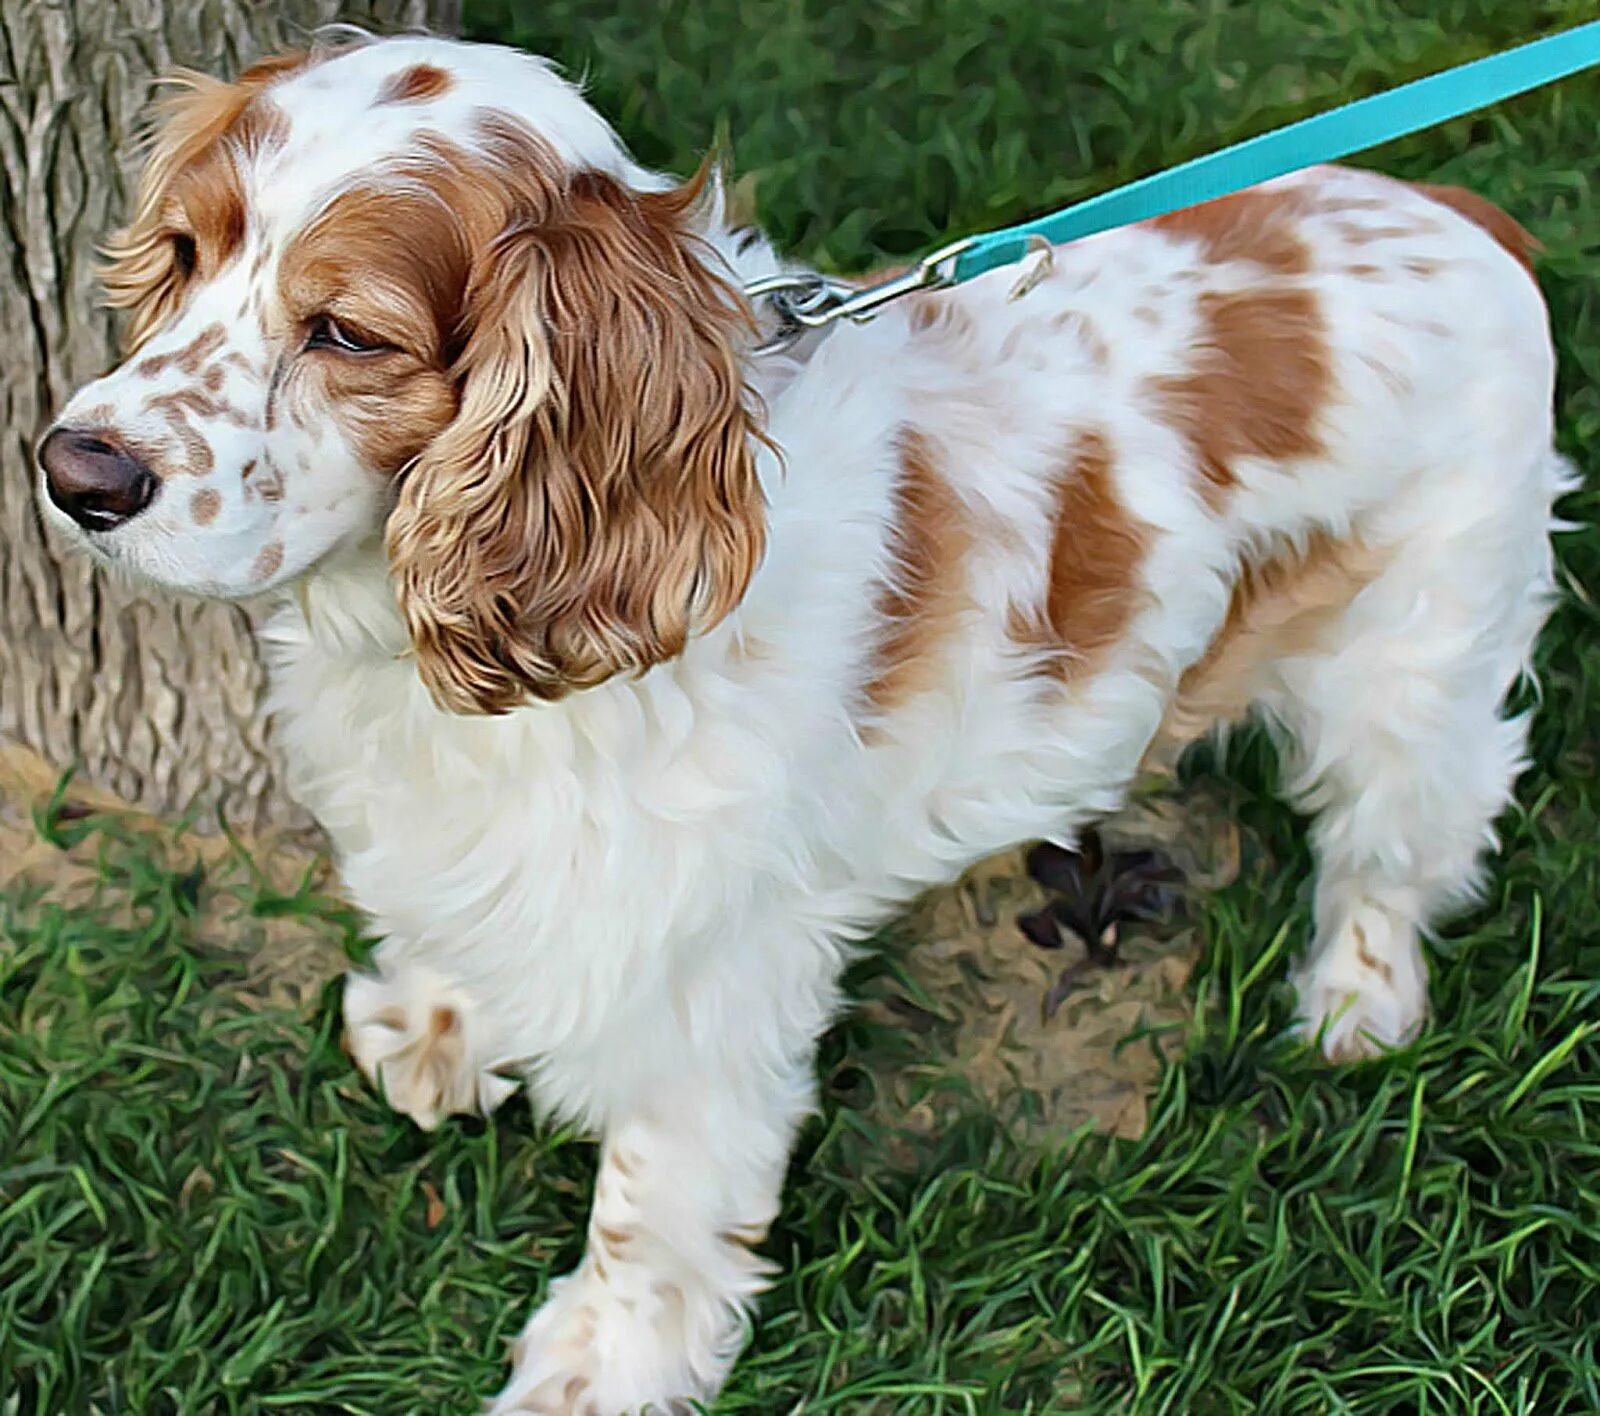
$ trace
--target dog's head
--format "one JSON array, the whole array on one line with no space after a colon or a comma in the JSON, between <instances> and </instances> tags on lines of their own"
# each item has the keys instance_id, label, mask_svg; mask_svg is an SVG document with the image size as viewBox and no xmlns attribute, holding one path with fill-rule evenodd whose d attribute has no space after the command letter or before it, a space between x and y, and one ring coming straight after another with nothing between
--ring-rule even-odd
<instances>
[{"instance_id":1,"label":"dog's head","mask_svg":"<svg viewBox=\"0 0 1600 1416\"><path fill-rule=\"evenodd\" d=\"M426 684L444 707L492 713L662 662L738 602L762 550L763 507L752 456L758 435L739 365L746 315L693 230L702 182L668 190L629 163L604 121L543 63L508 51L429 40L388 40L269 60L229 84L189 75L165 105L129 226L109 246L105 283L113 303L129 310L131 353L121 367L77 393L39 447L46 515L105 560L168 587L227 598L252 595L304 574L339 548L384 532L397 594Z\"/></svg>"}]
</instances>

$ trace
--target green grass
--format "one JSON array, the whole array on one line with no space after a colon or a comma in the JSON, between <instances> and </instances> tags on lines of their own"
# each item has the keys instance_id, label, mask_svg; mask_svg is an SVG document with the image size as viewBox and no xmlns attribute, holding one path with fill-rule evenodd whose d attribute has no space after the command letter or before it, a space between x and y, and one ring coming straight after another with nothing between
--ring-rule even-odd
<instances>
[{"instance_id":1,"label":"green grass","mask_svg":"<svg viewBox=\"0 0 1600 1416\"><path fill-rule=\"evenodd\" d=\"M1365 160L1390 172L1464 182L1510 207L1547 242L1543 272L1561 352L1560 437L1590 477L1563 509L1584 528L1559 539L1566 593L1542 642L1534 751L1484 905L1450 930L1434 954L1437 1025L1410 1051L1360 1069L1331 1071L1280 1038L1289 1002L1282 975L1307 926L1304 837L1271 795L1273 764L1257 739L1191 769L1228 772L1248 831L1240 879L1198 907L1209 947L1195 980L1199 1021L1136 1143L1089 1137L1045 1158L1015 1151L981 1114L949 1129L909 1173L893 1165L853 1111L835 1101L805 1135L770 1250L785 1270L718 1412L1422 1412L1549 1413L1600 1409L1600 812L1594 706L1599 698L1600 209L1594 160L1600 89L1592 76L1394 144ZM76 852L102 853L102 899L72 910L19 891L0 900L0 1412L466 1412L500 1380L503 1343L578 1249L593 1151L571 1137L535 1131L521 1106L426 1137L384 1111L339 1051L333 990L311 1011L261 1009L240 998L240 961L207 938L200 914L300 915L357 936L331 901L275 894L244 869L172 870L142 838L105 823L46 822ZM468 5L469 27L543 50L588 75L594 96L645 160L687 172L720 124L781 240L829 267L852 268L1053 205L1353 96L1592 16L1589 0L1134 0L1111 6L1028 0L673 0L665 5L539 2ZM828 1039L825 1068L907 1042L854 1020Z\"/></svg>"}]
</instances>

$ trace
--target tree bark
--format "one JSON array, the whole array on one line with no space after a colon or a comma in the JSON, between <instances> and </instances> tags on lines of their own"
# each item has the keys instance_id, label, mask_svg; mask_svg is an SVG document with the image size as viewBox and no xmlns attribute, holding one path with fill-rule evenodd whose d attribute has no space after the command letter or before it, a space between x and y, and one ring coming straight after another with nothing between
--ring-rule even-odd
<instances>
[{"instance_id":1,"label":"tree bark","mask_svg":"<svg viewBox=\"0 0 1600 1416\"><path fill-rule=\"evenodd\" d=\"M96 247L130 210L142 121L153 79L177 66L230 75L263 54L304 41L317 26L343 19L380 32L455 29L460 0L42 0L0 0L0 277L0 733L146 809L168 812L221 801L231 823L247 828L298 819L278 788L272 746L258 706L265 675L250 632L252 610L169 597L117 581L47 539L34 504L33 443L72 389L116 362L115 328L95 284Z\"/></svg>"}]
</instances>

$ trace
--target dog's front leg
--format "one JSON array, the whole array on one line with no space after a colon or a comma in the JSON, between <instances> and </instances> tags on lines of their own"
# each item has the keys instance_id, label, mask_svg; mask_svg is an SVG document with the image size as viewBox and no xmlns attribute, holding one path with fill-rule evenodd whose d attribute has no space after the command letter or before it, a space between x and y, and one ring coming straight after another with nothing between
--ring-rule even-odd
<instances>
[{"instance_id":1,"label":"dog's front leg","mask_svg":"<svg viewBox=\"0 0 1600 1416\"><path fill-rule=\"evenodd\" d=\"M343 1000L345 1048L393 1108L411 1117L424 1130L433 1130L447 1114L488 1114L516 1090L515 1063L480 1007L462 990L425 967L408 960L388 941L377 950L371 970L354 971L346 976Z\"/></svg>"},{"instance_id":2,"label":"dog's front leg","mask_svg":"<svg viewBox=\"0 0 1600 1416\"><path fill-rule=\"evenodd\" d=\"M775 1059L770 1048L742 1058L729 1038L718 1065L665 1066L605 1127L586 1252L576 1271L552 1284L549 1296L514 1345L512 1379L491 1409L492 1416L533 1413L593 1416L688 1411L687 1398L712 1399L744 1343L750 1307L770 1267L753 1252L777 1212L784 1169L796 1125L813 1101L809 1041L801 1053Z\"/></svg>"}]
</instances>

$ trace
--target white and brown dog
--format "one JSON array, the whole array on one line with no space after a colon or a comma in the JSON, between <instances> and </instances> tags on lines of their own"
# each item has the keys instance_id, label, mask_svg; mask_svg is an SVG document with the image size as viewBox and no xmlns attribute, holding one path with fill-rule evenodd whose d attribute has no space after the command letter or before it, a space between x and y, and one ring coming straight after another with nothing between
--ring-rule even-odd
<instances>
[{"instance_id":1,"label":"white and brown dog","mask_svg":"<svg viewBox=\"0 0 1600 1416\"><path fill-rule=\"evenodd\" d=\"M521 53L428 39L390 39L279 58L228 84L195 77L170 101L106 284L131 315L133 355L73 398L40 448L45 514L103 562L177 590L237 598L296 587L265 631L290 782L336 843L346 885L386 940L344 997L353 1055L418 1124L497 1104L523 1079L539 1107L604 1137L586 1256L528 1323L496 1412L633 1413L715 1394L741 1347L794 1130L813 1102L812 1047L839 1004L838 975L853 946L915 893L1011 842L1057 837L1116 807L1146 755L1257 709L1282 741L1294 799L1314 815L1315 933L1298 980L1303 1025L1336 1058L1406 1041L1428 1011L1420 933L1470 894L1524 752L1524 723L1501 715L1547 608L1551 504L1567 477L1551 446L1552 349L1523 231L1471 194L1326 168L1060 249L1038 288L1011 303L1012 272L917 297L781 355L764 355L740 285L783 268L763 239L728 227L714 181L677 186L636 165L575 88Z\"/></svg>"}]
</instances>

